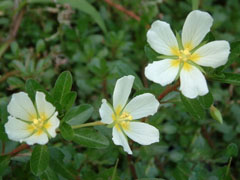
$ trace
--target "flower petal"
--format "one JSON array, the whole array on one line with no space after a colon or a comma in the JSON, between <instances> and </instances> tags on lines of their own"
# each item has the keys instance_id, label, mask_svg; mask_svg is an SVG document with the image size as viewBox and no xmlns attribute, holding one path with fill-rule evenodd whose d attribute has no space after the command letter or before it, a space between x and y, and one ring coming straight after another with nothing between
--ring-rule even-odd
<instances>
[{"instance_id":1,"label":"flower petal","mask_svg":"<svg viewBox=\"0 0 240 180\"><path fill-rule=\"evenodd\" d=\"M147 33L147 41L151 47L153 49L160 54L169 55L175 55L173 52L174 49L178 49L178 44L175 36L171 29L169 24L165 22L158 20L151 25L151 27Z\"/></svg>"},{"instance_id":2,"label":"flower petal","mask_svg":"<svg viewBox=\"0 0 240 180\"><path fill-rule=\"evenodd\" d=\"M38 112L41 115L39 116L44 115L48 118L52 116L55 111L55 107L50 103L47 100L46 102L46 97L44 93L40 92L36 92L36 104Z\"/></svg>"},{"instance_id":3,"label":"flower petal","mask_svg":"<svg viewBox=\"0 0 240 180\"><path fill-rule=\"evenodd\" d=\"M188 14L188 15L185 21L182 32L182 41L184 48L188 48L190 50L199 45L209 31L213 23L213 19L209 13L197 10L195 10Z\"/></svg>"},{"instance_id":4,"label":"flower petal","mask_svg":"<svg viewBox=\"0 0 240 180\"><path fill-rule=\"evenodd\" d=\"M133 98L126 106L124 110L125 111L131 115L133 119L138 119L149 116L149 115L153 115L157 112L159 105L159 103L155 97L155 96L149 93L144 93L146 94L139 95Z\"/></svg>"},{"instance_id":5,"label":"flower petal","mask_svg":"<svg viewBox=\"0 0 240 180\"><path fill-rule=\"evenodd\" d=\"M34 117L36 116L36 111L34 106L31 100L26 93L22 92L14 94L13 94L10 102L8 105L7 109L10 114L15 117L21 119L28 121L29 121Z\"/></svg>"},{"instance_id":6,"label":"flower petal","mask_svg":"<svg viewBox=\"0 0 240 180\"><path fill-rule=\"evenodd\" d=\"M138 122L131 122L128 130L124 130L124 131L127 135L130 138L134 141L137 142L142 145L149 145L156 142L159 142L159 133L158 129L153 126L146 123Z\"/></svg>"},{"instance_id":7,"label":"flower petal","mask_svg":"<svg viewBox=\"0 0 240 180\"><path fill-rule=\"evenodd\" d=\"M166 60L156 61L152 62L154 63L148 64L148 65L145 69L145 76L150 80L163 86L164 86L173 82L177 75L179 68L179 67L178 63L174 63L178 61L176 60L164 59Z\"/></svg>"},{"instance_id":8,"label":"flower petal","mask_svg":"<svg viewBox=\"0 0 240 180\"><path fill-rule=\"evenodd\" d=\"M114 90L113 97L113 105L114 109L118 108L119 106L123 108L125 105L127 101L131 91L135 77L131 75L127 76L125 76L117 80Z\"/></svg>"},{"instance_id":9,"label":"flower petal","mask_svg":"<svg viewBox=\"0 0 240 180\"><path fill-rule=\"evenodd\" d=\"M99 110L100 115L101 119L101 122L108 124L111 124L113 121L112 116L114 113L112 109L107 102L106 99L103 99L102 102L102 104Z\"/></svg>"},{"instance_id":10,"label":"flower petal","mask_svg":"<svg viewBox=\"0 0 240 180\"><path fill-rule=\"evenodd\" d=\"M29 137L24 140L28 145L38 144L42 145L46 144L49 140L47 134L43 132L44 133L42 133L39 135L36 133Z\"/></svg>"},{"instance_id":11,"label":"flower petal","mask_svg":"<svg viewBox=\"0 0 240 180\"><path fill-rule=\"evenodd\" d=\"M228 42L226 41L215 41L208 43L196 50L195 53L196 54L200 57L196 62L198 64L204 66L212 67L215 68L225 64L227 62L229 53L230 53L230 46Z\"/></svg>"},{"instance_id":12,"label":"flower petal","mask_svg":"<svg viewBox=\"0 0 240 180\"><path fill-rule=\"evenodd\" d=\"M30 136L32 132L28 130L28 124L17 119L15 117L9 116L8 119L8 121L5 125L5 131L7 134L9 139L13 140L14 141L18 141L22 142L26 137Z\"/></svg>"},{"instance_id":13,"label":"flower petal","mask_svg":"<svg viewBox=\"0 0 240 180\"><path fill-rule=\"evenodd\" d=\"M127 139L123 133L122 131L116 129L116 127L113 127L113 136L112 141L113 139L114 144L119 145L120 145L125 149L123 150L129 154L132 154L132 152L129 146Z\"/></svg>"},{"instance_id":14,"label":"flower petal","mask_svg":"<svg viewBox=\"0 0 240 180\"><path fill-rule=\"evenodd\" d=\"M56 113L48 120L48 127L46 128L48 132L52 138L55 137L56 137L56 129L59 127L60 123L59 119L57 118L58 112L54 112Z\"/></svg>"},{"instance_id":15,"label":"flower petal","mask_svg":"<svg viewBox=\"0 0 240 180\"><path fill-rule=\"evenodd\" d=\"M193 66L190 66L190 64L187 70L183 68L181 71L180 76L180 89L183 95L187 97L192 99L197 97L198 95L202 96L208 93L208 89L205 77L203 75L200 70Z\"/></svg>"}]
</instances>

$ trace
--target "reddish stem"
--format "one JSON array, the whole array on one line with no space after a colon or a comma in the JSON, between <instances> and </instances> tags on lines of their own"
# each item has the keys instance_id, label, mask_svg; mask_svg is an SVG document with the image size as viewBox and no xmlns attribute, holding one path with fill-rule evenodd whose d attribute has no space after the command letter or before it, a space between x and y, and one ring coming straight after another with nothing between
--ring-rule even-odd
<instances>
[{"instance_id":1,"label":"reddish stem","mask_svg":"<svg viewBox=\"0 0 240 180\"><path fill-rule=\"evenodd\" d=\"M176 91L180 84L180 81L177 81L174 85L168 86L158 97L159 102L161 100L169 93L173 91Z\"/></svg>"},{"instance_id":2,"label":"reddish stem","mask_svg":"<svg viewBox=\"0 0 240 180\"><path fill-rule=\"evenodd\" d=\"M136 20L136 21L140 21L141 19L140 17L133 12L129 10L128 10L122 6L123 5L117 4L115 3L110 0L104 0L106 3L113 7L122 12L128 16Z\"/></svg>"},{"instance_id":3,"label":"reddish stem","mask_svg":"<svg viewBox=\"0 0 240 180\"><path fill-rule=\"evenodd\" d=\"M16 148L11 152L9 154L10 156L14 156L20 152L26 149L30 148L30 146L26 144L23 144L21 145Z\"/></svg>"}]
</instances>

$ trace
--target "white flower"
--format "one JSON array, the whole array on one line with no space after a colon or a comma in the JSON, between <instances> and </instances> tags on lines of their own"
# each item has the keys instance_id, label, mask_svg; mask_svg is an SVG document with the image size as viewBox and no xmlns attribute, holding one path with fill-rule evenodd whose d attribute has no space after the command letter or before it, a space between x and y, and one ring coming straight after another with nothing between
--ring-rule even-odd
<instances>
[{"instance_id":1,"label":"white flower","mask_svg":"<svg viewBox=\"0 0 240 180\"><path fill-rule=\"evenodd\" d=\"M212 17L208 13L197 10L195 10L188 15L183 27L181 36L183 41L178 42L170 27L170 25L162 21L157 20L152 25L150 29L147 33L147 40L152 49L161 54L169 56L169 58L160 61L156 61L146 67L145 72L146 77L154 82L164 86L173 82L177 76L180 70L180 89L184 96L191 98L195 98L199 95L201 96L208 93L208 87L204 76L198 68L192 64L216 68L226 63L230 52L230 47L228 41L216 41L210 42L202 46L198 47L205 36L209 32L213 22ZM178 43L182 43L183 48L182 50ZM174 55L177 59L171 59ZM182 69L179 69L181 63Z\"/></svg>"},{"instance_id":2,"label":"white flower","mask_svg":"<svg viewBox=\"0 0 240 180\"><path fill-rule=\"evenodd\" d=\"M57 119L58 112L55 111L55 107L53 105L46 101L45 94L41 92L36 92L35 103L34 105L31 100L26 93L20 92L13 95L7 109L10 115L8 118L8 122L5 125L5 130L8 135L9 139L16 141L25 142L30 145L37 143L42 145L47 143L50 137L56 137L56 128L58 128L60 122L58 118Z\"/></svg>"},{"instance_id":3,"label":"white flower","mask_svg":"<svg viewBox=\"0 0 240 180\"><path fill-rule=\"evenodd\" d=\"M133 140L143 145L148 145L159 141L159 131L154 127L148 124L140 122L132 121L138 119L152 115L156 113L159 106L159 103L153 95L149 93L142 94L137 96L127 103L133 84L134 80L134 76L128 75L130 76L125 76L117 80L114 91L113 96L113 107L104 99L102 100L102 104L99 110L102 122L108 124L113 124L113 142L117 145L121 145L128 154L133 154L130 148L127 140L126 135Z\"/></svg>"}]
</instances>

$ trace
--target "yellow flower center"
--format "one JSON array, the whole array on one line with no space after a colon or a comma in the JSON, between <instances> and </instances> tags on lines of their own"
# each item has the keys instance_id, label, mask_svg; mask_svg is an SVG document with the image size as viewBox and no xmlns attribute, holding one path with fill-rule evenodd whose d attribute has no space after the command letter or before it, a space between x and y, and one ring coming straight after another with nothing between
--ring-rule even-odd
<instances>
[{"instance_id":1,"label":"yellow flower center","mask_svg":"<svg viewBox=\"0 0 240 180\"><path fill-rule=\"evenodd\" d=\"M191 57L191 53L186 49L184 50L180 50L179 53L179 60L182 61L186 61L190 59Z\"/></svg>"},{"instance_id":2,"label":"yellow flower center","mask_svg":"<svg viewBox=\"0 0 240 180\"><path fill-rule=\"evenodd\" d=\"M201 57L196 53L191 54L193 53L191 53L189 48L185 48L184 50L179 50L178 48L174 47L175 48L171 48L172 52L174 55L178 56L178 59L174 60L171 62L171 66L176 67L178 67L181 61L182 62L184 63L183 68L188 71L192 69L192 65L190 65L187 61L189 60L197 62L196 61Z\"/></svg>"},{"instance_id":3,"label":"yellow flower center","mask_svg":"<svg viewBox=\"0 0 240 180\"><path fill-rule=\"evenodd\" d=\"M28 129L30 132L33 132L37 134L37 135L41 135L44 131L44 129L48 129L51 125L46 116L44 115L46 114L41 114L40 117L32 116L32 122L33 123L29 124Z\"/></svg>"},{"instance_id":4,"label":"yellow flower center","mask_svg":"<svg viewBox=\"0 0 240 180\"><path fill-rule=\"evenodd\" d=\"M119 106L115 109L115 113L113 115L112 113L112 118L115 124L116 129L117 128L120 132L121 128L125 130L128 130L130 125L130 122L129 121L133 119L131 115L129 114L131 113L125 112L121 112L122 108Z\"/></svg>"}]
</instances>

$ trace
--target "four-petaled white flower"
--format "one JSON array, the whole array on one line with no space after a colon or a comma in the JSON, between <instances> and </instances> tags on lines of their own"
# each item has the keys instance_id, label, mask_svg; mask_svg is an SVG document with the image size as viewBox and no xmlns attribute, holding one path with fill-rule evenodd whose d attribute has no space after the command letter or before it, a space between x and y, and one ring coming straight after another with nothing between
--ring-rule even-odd
<instances>
[{"instance_id":1,"label":"four-petaled white flower","mask_svg":"<svg viewBox=\"0 0 240 180\"><path fill-rule=\"evenodd\" d=\"M140 122L132 121L138 119L152 115L156 113L159 106L159 103L153 95L149 93L142 94L137 96L127 103L133 84L134 80L134 76L128 75L130 76L125 76L117 80L114 90L113 97L113 107L104 99L102 100L102 104L99 110L102 122L108 124L113 124L113 129L112 133L113 137L113 142L117 145L121 145L128 154L133 154L130 148L127 140L126 135L133 140L143 145L148 145L159 141L159 131L154 127L148 124Z\"/></svg>"},{"instance_id":2,"label":"four-petaled white flower","mask_svg":"<svg viewBox=\"0 0 240 180\"><path fill-rule=\"evenodd\" d=\"M35 103L34 105L31 100L26 93L20 92L13 95L7 109L10 115L8 118L8 122L5 125L5 130L9 138L10 139L16 141L25 142L30 145L37 143L42 145L47 143L51 137L56 137L56 130L60 123L59 119L57 118L58 112L55 111L55 107L53 105L46 101L45 94L41 92L36 92Z\"/></svg>"},{"instance_id":3,"label":"four-petaled white flower","mask_svg":"<svg viewBox=\"0 0 240 180\"><path fill-rule=\"evenodd\" d=\"M163 86L172 83L176 78L180 71L180 89L184 96L191 98L195 98L199 95L201 96L208 93L208 87L205 78L197 66L198 65L216 68L226 63L230 52L230 47L228 41L216 41L210 42L202 46L200 44L204 37L209 32L213 22L212 17L206 12L195 10L188 15L184 24L181 36L182 40L178 42L171 29L169 24L165 22L157 20L152 24L150 29L147 33L147 40L152 49L161 54L169 56L169 58L160 61L156 61L146 67L145 72L146 77L150 80ZM182 43L182 47L178 44Z\"/></svg>"}]
</instances>

